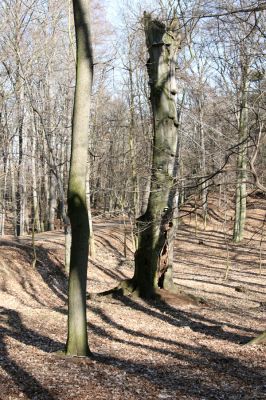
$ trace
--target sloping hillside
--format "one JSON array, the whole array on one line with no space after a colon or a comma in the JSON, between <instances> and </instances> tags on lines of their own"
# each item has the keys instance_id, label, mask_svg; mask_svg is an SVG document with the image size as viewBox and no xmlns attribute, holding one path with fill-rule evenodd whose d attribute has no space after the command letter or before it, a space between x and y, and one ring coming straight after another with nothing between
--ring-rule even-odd
<instances>
[{"instance_id":1,"label":"sloping hillside","mask_svg":"<svg viewBox=\"0 0 266 400\"><path fill-rule=\"evenodd\" d=\"M150 303L130 298L102 298L88 301L88 324L90 347L94 355L94 359L68 358L57 355L56 351L63 348L66 339L67 305L67 283L63 265L64 239L61 231L36 235L36 243L38 261L35 270L31 264L33 255L29 237L17 241L10 236L3 238L0 243L1 293L0 297L1 347L0 399L97 399L193 399L265 399L265 346L242 346L250 339L265 329L266 291L266 243L261 237L266 201L253 198L249 201L247 235L242 244L237 246L229 241L232 220L228 219L228 227L225 233L222 208L211 206L210 217L204 230L200 217L196 218L194 213L183 218L177 235L175 254L175 280L185 291L202 296L209 301L207 306L188 306L174 302L168 304ZM124 256L123 224L118 220L99 220L95 220L95 232L97 257L89 263L88 287L91 292L98 292L113 287L117 281L133 274L133 256L128 235L127 260ZM228 280L223 279L227 270Z\"/></svg>"}]
</instances>

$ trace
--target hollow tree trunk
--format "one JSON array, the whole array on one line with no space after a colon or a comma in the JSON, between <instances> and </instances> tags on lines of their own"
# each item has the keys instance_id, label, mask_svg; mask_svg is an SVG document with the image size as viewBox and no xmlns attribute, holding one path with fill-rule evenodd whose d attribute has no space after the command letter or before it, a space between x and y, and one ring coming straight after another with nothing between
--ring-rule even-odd
<instances>
[{"instance_id":1,"label":"hollow tree trunk","mask_svg":"<svg viewBox=\"0 0 266 400\"><path fill-rule=\"evenodd\" d=\"M135 254L135 272L130 286L142 297L151 297L159 286L164 286L167 280L167 286L172 285L172 279L168 262L170 243L173 239L173 221L175 190L174 180L173 176L175 163L177 142L177 124L176 93L175 70L177 53L180 46L180 38L178 20L175 18L166 25L157 20L152 20L150 15L144 13L144 25L149 58L147 65L149 77L151 100L153 115L153 128L154 132L151 188L146 212L138 220L139 241L138 248ZM164 279L167 274L169 279Z\"/></svg>"},{"instance_id":2,"label":"hollow tree trunk","mask_svg":"<svg viewBox=\"0 0 266 400\"><path fill-rule=\"evenodd\" d=\"M76 74L76 85L74 103L72 129L72 138L70 170L68 193L68 211L71 225L72 237L70 265L68 297L68 335L66 349L67 354L71 355L86 356L89 352L87 333L86 310L86 291L88 252L89 225L86 201L86 179L87 165L90 98L93 68L92 52L90 38L90 0L73 0L75 30L76 34L76 47L77 51Z\"/></svg>"}]
</instances>

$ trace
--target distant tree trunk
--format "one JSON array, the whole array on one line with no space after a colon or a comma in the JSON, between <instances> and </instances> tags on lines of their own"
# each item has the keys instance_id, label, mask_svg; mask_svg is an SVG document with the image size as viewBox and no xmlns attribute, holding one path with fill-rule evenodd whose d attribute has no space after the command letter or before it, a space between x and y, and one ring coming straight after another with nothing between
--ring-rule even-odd
<instances>
[{"instance_id":1,"label":"distant tree trunk","mask_svg":"<svg viewBox=\"0 0 266 400\"><path fill-rule=\"evenodd\" d=\"M198 101L199 115L199 132L201 151L201 173L203 177L202 179L201 188L202 207L203 211L204 225L206 227L207 220L208 206L208 189L206 179L206 160L205 139L205 134L203 122L203 107L202 100L200 97Z\"/></svg>"},{"instance_id":2,"label":"distant tree trunk","mask_svg":"<svg viewBox=\"0 0 266 400\"><path fill-rule=\"evenodd\" d=\"M55 224L54 226L55 220L55 212L57 204L56 193L56 188L57 184L56 177L52 169L50 169L49 186L49 212L48 229L49 231L53 231L55 228Z\"/></svg>"},{"instance_id":3,"label":"distant tree trunk","mask_svg":"<svg viewBox=\"0 0 266 400\"><path fill-rule=\"evenodd\" d=\"M147 209L149 197L151 182L151 176L147 176L146 178L145 176L145 185L143 190L142 199L141 207L140 212L141 215L145 214L145 213Z\"/></svg>"},{"instance_id":4,"label":"distant tree trunk","mask_svg":"<svg viewBox=\"0 0 266 400\"><path fill-rule=\"evenodd\" d=\"M23 143L23 96L24 98L23 87L20 75L20 62L17 58L16 83L15 88L16 92L17 124L18 146L18 162L17 177L16 204L16 235L20 236L24 234L25 222L25 187L24 166Z\"/></svg>"},{"instance_id":5,"label":"distant tree trunk","mask_svg":"<svg viewBox=\"0 0 266 400\"><path fill-rule=\"evenodd\" d=\"M178 20L175 18L167 25L157 20L152 20L150 15L144 13L144 26L149 57L147 64L149 78L153 116L153 125L154 133L151 188L146 212L138 220L138 229L139 235L138 248L135 254L135 272L130 285L141 297L151 297L158 287L172 286L172 279L169 262L169 248L172 252L174 206L175 190L174 173L177 142L177 125L176 92L175 71L177 54L180 44L180 36Z\"/></svg>"},{"instance_id":6,"label":"distant tree trunk","mask_svg":"<svg viewBox=\"0 0 266 400\"><path fill-rule=\"evenodd\" d=\"M12 207L12 211L13 217L12 216L13 233L15 237L17 233L17 221L16 196L16 190L15 171L15 165L14 154L13 156L11 151L10 164L10 169L11 189Z\"/></svg>"},{"instance_id":7,"label":"distant tree trunk","mask_svg":"<svg viewBox=\"0 0 266 400\"><path fill-rule=\"evenodd\" d=\"M72 129L72 140L70 170L68 193L68 211L71 224L72 237L69 282L68 297L68 335L66 349L66 353L70 355L87 356L89 352L87 333L86 310L86 291L88 252L89 225L86 198L86 181L87 165L90 99L93 69L93 64L92 51L90 39L90 0L73 0L74 16L76 39L77 58L76 67L76 85L74 103Z\"/></svg>"},{"instance_id":8,"label":"distant tree trunk","mask_svg":"<svg viewBox=\"0 0 266 400\"><path fill-rule=\"evenodd\" d=\"M87 170L86 187L86 197L88 213L89 227L89 255L93 260L95 256L95 245L93 228L92 221L91 207L90 192L90 174L89 163L88 166Z\"/></svg>"},{"instance_id":9,"label":"distant tree trunk","mask_svg":"<svg viewBox=\"0 0 266 400\"><path fill-rule=\"evenodd\" d=\"M160 276L158 284L160 288L163 288L168 290L175 291L175 288L173 278L174 251L174 241L178 226L178 215L179 193L177 186L177 180L180 175L180 170L179 166L181 157L182 139L182 133L180 129L181 124L182 110L184 99L184 93L181 101L180 108L177 113L177 121L178 125L177 132L177 138L175 156L172 177L173 175L173 184L170 191L168 204L172 214L171 229L169 229L168 234L167 242L168 248L167 247L168 252L166 260L164 262L164 268L163 272Z\"/></svg>"},{"instance_id":10,"label":"distant tree trunk","mask_svg":"<svg viewBox=\"0 0 266 400\"><path fill-rule=\"evenodd\" d=\"M240 242L243 238L246 219L246 204L247 192L246 188L247 170L247 152L248 142L247 144L248 136L248 70L247 66L242 66L242 82L241 95L239 116L238 139L240 144L238 149L237 164L237 182L236 186L235 209L235 216L233 238L234 242Z\"/></svg>"},{"instance_id":11,"label":"distant tree trunk","mask_svg":"<svg viewBox=\"0 0 266 400\"><path fill-rule=\"evenodd\" d=\"M33 129L32 146L31 160L32 170L32 186L33 206L33 215L34 225L32 229L36 229L39 233L41 230L39 214L39 209L38 194L37 187L36 166L36 139L35 134Z\"/></svg>"},{"instance_id":12,"label":"distant tree trunk","mask_svg":"<svg viewBox=\"0 0 266 400\"><path fill-rule=\"evenodd\" d=\"M6 194L7 186L8 166L8 156L5 156L4 159L4 165L3 169L4 177L4 181L1 196L0 203L1 201L0 208L0 236L4 236L5 232L5 228L6 208Z\"/></svg>"},{"instance_id":13,"label":"distant tree trunk","mask_svg":"<svg viewBox=\"0 0 266 400\"><path fill-rule=\"evenodd\" d=\"M47 161L47 160L44 156L43 161L43 173L41 176L42 180L43 192L43 202L42 207L40 207L41 220L42 228L43 231L49 230L49 200L50 196L49 189L50 188L49 183L49 167ZM45 154L49 153L45 139L45 134L43 129L42 128L41 135L41 140L43 144L43 153Z\"/></svg>"},{"instance_id":14,"label":"distant tree trunk","mask_svg":"<svg viewBox=\"0 0 266 400\"><path fill-rule=\"evenodd\" d=\"M136 151L135 128L135 111L134 100L135 98L133 84L133 75L131 55L129 53L129 103L130 111L129 134L129 143L131 163L132 187L132 198L134 221L134 225L139 211L139 194L137 178L136 161Z\"/></svg>"}]
</instances>

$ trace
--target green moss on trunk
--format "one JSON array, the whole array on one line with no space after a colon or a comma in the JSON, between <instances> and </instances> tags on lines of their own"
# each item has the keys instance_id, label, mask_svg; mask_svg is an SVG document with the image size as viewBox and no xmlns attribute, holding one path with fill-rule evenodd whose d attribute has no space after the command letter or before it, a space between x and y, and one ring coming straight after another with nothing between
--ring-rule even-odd
<instances>
[{"instance_id":1,"label":"green moss on trunk","mask_svg":"<svg viewBox=\"0 0 266 400\"><path fill-rule=\"evenodd\" d=\"M165 24L157 20L152 20L150 15L144 13L144 26L149 57L147 64L148 69L153 117L153 132L154 130L151 188L146 213L138 221L138 248L135 254L135 272L131 284L135 291L142 297L154 297L160 281L170 287L172 283L171 267L169 269L169 251L173 238L170 233L173 228L173 205L174 171L177 143L177 119L176 101L175 70L177 53L180 46L180 34L177 18Z\"/></svg>"}]
</instances>

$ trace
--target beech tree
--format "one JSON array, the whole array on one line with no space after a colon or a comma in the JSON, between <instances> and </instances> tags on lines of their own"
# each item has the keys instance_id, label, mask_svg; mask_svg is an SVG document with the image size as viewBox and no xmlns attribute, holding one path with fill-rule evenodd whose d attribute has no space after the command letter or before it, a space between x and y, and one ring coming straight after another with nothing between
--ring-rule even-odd
<instances>
[{"instance_id":1,"label":"beech tree","mask_svg":"<svg viewBox=\"0 0 266 400\"><path fill-rule=\"evenodd\" d=\"M72 237L70 261L68 300L68 335L66 347L66 352L68 355L87 356L89 352L87 333L86 310L86 288L87 274L88 252L89 226L86 193L87 160L88 154L88 142L90 99L93 71L93 60L91 43L90 22L90 0L73 0L74 18L76 38L76 84L74 100L72 127L72 138L70 170L68 192L68 212L71 225Z\"/></svg>"},{"instance_id":2,"label":"beech tree","mask_svg":"<svg viewBox=\"0 0 266 400\"><path fill-rule=\"evenodd\" d=\"M178 19L174 17L165 23L151 17L149 13L144 13L144 27L149 58L147 64L150 89L150 95L153 117L153 149L151 186L147 209L144 215L138 218L138 247L135 254L135 271L132 279L121 284L126 288L144 298L153 296L159 287L169 289L173 289L172 270L172 258L170 252L173 239L174 221L173 216L176 205L175 200L176 185L174 179L175 164L178 138L177 133L178 123L177 119L176 96L177 92L175 78L176 60L181 41Z\"/></svg>"}]
</instances>

